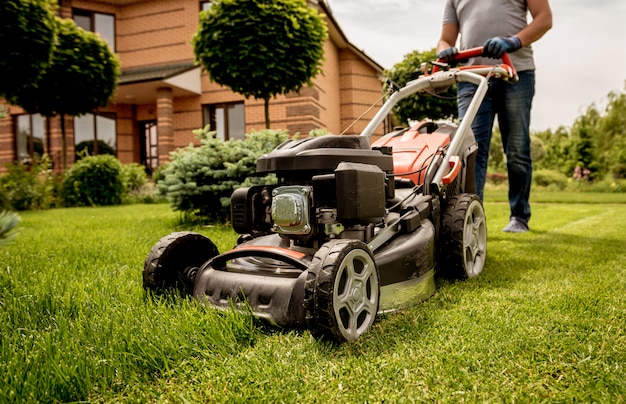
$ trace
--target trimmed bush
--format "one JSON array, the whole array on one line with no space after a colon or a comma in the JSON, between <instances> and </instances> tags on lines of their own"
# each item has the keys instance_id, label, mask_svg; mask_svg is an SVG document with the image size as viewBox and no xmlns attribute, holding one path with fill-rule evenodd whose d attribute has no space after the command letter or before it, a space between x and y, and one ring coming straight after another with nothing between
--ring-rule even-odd
<instances>
[{"instance_id":1,"label":"trimmed bush","mask_svg":"<svg viewBox=\"0 0 626 404\"><path fill-rule=\"evenodd\" d=\"M63 180L62 187L62 196L66 206L89 206L112 205L121 204L124 191L124 185L122 179L122 165L115 157L108 155L98 155L85 157L74 164L67 172Z\"/></svg>"}]
</instances>

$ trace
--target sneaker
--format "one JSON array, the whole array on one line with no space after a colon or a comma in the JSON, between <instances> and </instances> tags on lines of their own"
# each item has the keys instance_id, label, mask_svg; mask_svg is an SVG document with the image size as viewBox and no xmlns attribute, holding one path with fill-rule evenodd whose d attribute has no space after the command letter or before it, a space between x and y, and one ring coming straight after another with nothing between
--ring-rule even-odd
<instances>
[{"instance_id":1,"label":"sneaker","mask_svg":"<svg viewBox=\"0 0 626 404\"><path fill-rule=\"evenodd\" d=\"M529 227L526 221L522 219L516 217L512 217L508 225L502 229L503 232L518 233L522 233L527 232L529 231Z\"/></svg>"}]
</instances>

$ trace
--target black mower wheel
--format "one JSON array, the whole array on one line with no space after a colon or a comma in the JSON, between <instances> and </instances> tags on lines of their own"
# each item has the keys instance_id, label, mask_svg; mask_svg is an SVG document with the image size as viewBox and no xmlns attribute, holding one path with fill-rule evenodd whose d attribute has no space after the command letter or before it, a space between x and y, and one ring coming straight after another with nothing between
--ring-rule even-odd
<instances>
[{"instance_id":1,"label":"black mower wheel","mask_svg":"<svg viewBox=\"0 0 626 404\"><path fill-rule=\"evenodd\" d=\"M174 290L186 296L193 292L193 280L197 271L204 263L219 254L218 249L210 239L198 233L192 232L176 232L164 237L153 246L145 261L143 272L143 286L145 290L160 294Z\"/></svg>"},{"instance_id":2,"label":"black mower wheel","mask_svg":"<svg viewBox=\"0 0 626 404\"><path fill-rule=\"evenodd\" d=\"M440 255L442 262L441 272L447 277L464 279L478 276L483 270L486 257L487 235L486 219L483 205L479 197L473 194L459 194L449 198L443 210Z\"/></svg>"},{"instance_id":3,"label":"black mower wheel","mask_svg":"<svg viewBox=\"0 0 626 404\"><path fill-rule=\"evenodd\" d=\"M323 244L314 257L309 269L305 290L305 306L307 323L314 335L341 342L354 340L370 329L376 318L380 296L379 277L373 256L367 245L358 240L336 239Z\"/></svg>"}]
</instances>

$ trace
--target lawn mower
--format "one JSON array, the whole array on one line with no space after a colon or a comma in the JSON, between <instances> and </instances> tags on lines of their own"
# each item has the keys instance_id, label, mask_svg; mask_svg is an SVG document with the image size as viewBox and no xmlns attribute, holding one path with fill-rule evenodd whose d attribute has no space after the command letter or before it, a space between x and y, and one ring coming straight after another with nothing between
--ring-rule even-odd
<instances>
[{"instance_id":1,"label":"lawn mower","mask_svg":"<svg viewBox=\"0 0 626 404\"><path fill-rule=\"evenodd\" d=\"M493 66L452 67L440 60L431 62L424 75L395 90L360 135L330 135L287 141L257 160L258 175L276 174L277 185L252 186L235 190L231 198L232 227L240 236L234 249L220 254L210 238L194 232L176 232L162 238L150 251L143 270L143 286L148 291L179 290L220 308L245 310L280 326L307 327L314 335L342 342L354 340L371 328L378 315L409 307L435 294L435 272L460 278L470 278L482 273L486 256L487 228L482 202L475 193L474 167L477 145L470 126L486 93L490 77L515 81L517 76L507 54L501 65ZM399 101L416 93L437 91L448 88L458 82L471 82L478 86L464 120L459 125L425 120L410 127L396 130L370 143L371 136ZM456 59L461 60L482 55L482 47L459 52Z\"/></svg>"}]
</instances>

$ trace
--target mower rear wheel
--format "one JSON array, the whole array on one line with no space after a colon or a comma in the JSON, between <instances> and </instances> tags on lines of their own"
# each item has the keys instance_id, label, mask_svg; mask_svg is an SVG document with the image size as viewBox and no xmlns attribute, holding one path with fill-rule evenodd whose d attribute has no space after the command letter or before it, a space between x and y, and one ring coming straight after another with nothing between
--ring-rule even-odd
<instances>
[{"instance_id":1,"label":"mower rear wheel","mask_svg":"<svg viewBox=\"0 0 626 404\"><path fill-rule=\"evenodd\" d=\"M219 254L218 249L210 239L198 233L192 232L176 232L164 237L153 246L145 261L143 272L143 286L145 290L160 294L174 290L179 292L183 295L190 295L193 290L193 280L197 271L204 263Z\"/></svg>"},{"instance_id":2,"label":"mower rear wheel","mask_svg":"<svg viewBox=\"0 0 626 404\"><path fill-rule=\"evenodd\" d=\"M325 243L314 256L307 278L305 293L305 306L308 325L315 335L341 342L354 340L366 332L374 323L378 309L380 296L379 277L373 256L366 244L358 240L336 239Z\"/></svg>"},{"instance_id":3,"label":"mower rear wheel","mask_svg":"<svg viewBox=\"0 0 626 404\"><path fill-rule=\"evenodd\" d=\"M487 233L486 220L483 205L479 197L473 194L459 194L449 198L443 211L441 242L442 273L447 276L455 278L471 278L480 274L483 270L486 257Z\"/></svg>"}]
</instances>

